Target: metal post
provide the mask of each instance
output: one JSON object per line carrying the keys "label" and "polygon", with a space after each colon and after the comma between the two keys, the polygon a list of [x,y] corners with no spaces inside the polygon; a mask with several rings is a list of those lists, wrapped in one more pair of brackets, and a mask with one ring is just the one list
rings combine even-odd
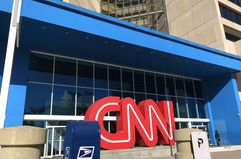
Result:
{"label": "metal post", "polygon": [[5,120],[7,103],[9,91],[10,82],[11,78],[12,67],[14,54],[16,38],[18,28],[20,19],[20,14],[22,2],[22,0],[14,0],[13,3],[11,19],[9,31],[8,42],[7,47],[5,60],[4,67],[2,83],[1,91],[0,96],[0,128],[3,128]]}

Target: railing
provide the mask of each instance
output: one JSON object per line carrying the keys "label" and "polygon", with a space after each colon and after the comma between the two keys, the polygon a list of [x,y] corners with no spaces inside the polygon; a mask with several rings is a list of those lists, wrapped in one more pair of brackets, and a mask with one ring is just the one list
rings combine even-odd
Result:
{"label": "railing", "polygon": [[[47,127],[46,125],[47,133],[47,141],[43,149],[43,154],[41,158],[44,159],[58,157],[63,156],[64,148],[64,138],[65,134],[66,126],[52,126],[48,125]],[[57,116],[39,115],[25,115],[25,120],[38,121],[56,121],[57,119],[61,121],[67,121],[72,119],[73,120],[75,119],[76,121],[76,118],[81,119],[84,117],[82,116],[77,117],[63,116]],[[192,122],[201,122],[206,123],[211,121],[208,119],[199,119],[179,118],[175,118],[175,122],[179,122],[190,123],[191,126]],[[116,121],[116,117],[112,116],[105,116],[104,120],[107,121]],[[110,131],[109,126],[108,127],[108,131]],[[201,127],[199,126],[195,125],[197,126],[195,127]],[[192,126],[190,127],[194,127],[196,126]]]}
{"label": "railing", "polygon": [[51,158],[59,156],[63,156],[64,138],[65,134],[66,126],[48,126],[46,127],[47,131],[47,140],[46,144],[44,146],[43,156],[40,158]]}

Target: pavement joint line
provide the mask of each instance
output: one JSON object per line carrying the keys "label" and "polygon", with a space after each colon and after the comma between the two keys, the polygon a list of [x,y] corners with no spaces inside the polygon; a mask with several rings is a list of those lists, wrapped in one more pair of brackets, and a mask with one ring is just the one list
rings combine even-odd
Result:
{"label": "pavement joint line", "polygon": [[238,146],[230,146],[216,147],[212,147],[208,150],[211,152],[219,152],[224,151],[222,152],[229,151],[241,150],[241,145],[236,145]]}

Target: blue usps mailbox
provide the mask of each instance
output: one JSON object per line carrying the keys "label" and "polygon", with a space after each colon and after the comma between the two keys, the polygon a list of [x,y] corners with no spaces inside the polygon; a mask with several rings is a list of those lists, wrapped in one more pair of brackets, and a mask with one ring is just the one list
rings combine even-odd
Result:
{"label": "blue usps mailbox", "polygon": [[62,159],[100,159],[100,130],[98,122],[92,121],[68,121],[66,129],[66,132],[64,144],[64,158]]}

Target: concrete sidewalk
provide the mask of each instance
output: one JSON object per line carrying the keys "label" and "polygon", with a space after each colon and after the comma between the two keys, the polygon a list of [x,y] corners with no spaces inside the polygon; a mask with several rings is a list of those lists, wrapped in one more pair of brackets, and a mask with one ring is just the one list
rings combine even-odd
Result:
{"label": "concrete sidewalk", "polygon": [[[226,147],[212,147],[210,148],[211,156],[212,159],[241,159],[241,146],[228,146]],[[175,159],[175,157],[173,156],[167,156],[163,157],[149,157],[146,159]],[[54,157],[54,159],[62,159],[62,157]],[[127,156],[126,159],[129,159]],[[144,158],[146,157],[142,157],[142,159]],[[102,158],[100,159],[104,159],[106,158]]]}
{"label": "concrete sidewalk", "polygon": [[[239,146],[231,146],[227,147],[216,147],[210,148],[211,156],[212,159],[241,159],[241,147]],[[169,156],[171,157],[167,157],[153,158],[149,158],[152,159],[175,159],[175,157]]]}

